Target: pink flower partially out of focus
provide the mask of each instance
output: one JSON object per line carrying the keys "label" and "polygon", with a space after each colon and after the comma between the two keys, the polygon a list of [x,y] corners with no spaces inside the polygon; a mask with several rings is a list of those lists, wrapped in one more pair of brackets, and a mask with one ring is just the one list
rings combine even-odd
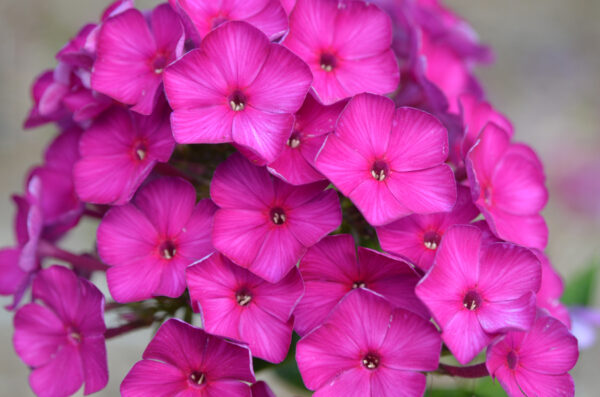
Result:
{"label": "pink flower partially out of focus", "polygon": [[487,369],[492,377],[498,379],[503,388],[510,397],[533,396],[574,396],[574,381],[568,373],[576,364],[578,356],[577,340],[569,332],[565,325],[550,316],[538,315],[531,329],[527,332],[510,332],[494,343],[488,348],[486,360]]}
{"label": "pink flower partially out of focus", "polygon": [[541,276],[540,263],[536,256],[528,249],[508,243],[482,244],[482,233],[477,227],[468,225],[455,225],[447,231],[435,258],[435,262],[427,274],[416,287],[416,294],[425,304],[442,330],[442,338],[450,350],[461,364],[465,364],[472,360],[482,349],[492,341],[493,334],[513,329],[528,331],[534,320],[536,311],[535,300],[535,292],[539,291]]}
{"label": "pink flower partially out of focus", "polygon": [[472,202],[469,189],[463,186],[458,186],[458,196],[456,206],[449,212],[443,212],[426,215],[411,215],[381,227],[376,228],[378,237],[381,245],[384,250],[398,256],[405,258],[411,263],[423,270],[427,271],[432,265],[438,248],[447,229],[456,224],[468,224],[480,213]]}
{"label": "pink flower partially out of focus", "polygon": [[282,178],[287,182],[296,185],[312,183],[326,178],[314,168],[314,160],[327,135],[333,131],[338,118],[346,103],[344,101],[328,106],[321,105],[312,95],[307,95],[304,105],[295,115],[294,129],[278,159],[268,165],[269,170],[274,174]]}
{"label": "pink flower partially out of focus", "polygon": [[394,103],[388,98],[371,94],[361,94],[352,98],[340,116],[334,133],[328,136],[315,161],[316,168],[322,173],[346,196],[350,198],[372,226],[384,225],[411,213],[432,213],[452,210],[456,201],[456,185],[452,171],[444,162],[448,154],[448,139],[446,129],[436,118],[422,111],[411,108],[395,108]]}
{"label": "pink flower partially out of focus", "polygon": [[422,396],[426,386],[426,376],[420,372],[435,370],[438,365],[441,343],[439,335],[433,324],[410,312],[399,308],[395,308],[380,296],[361,288],[346,296],[322,325],[301,339],[297,344],[296,359],[305,385],[311,390],[316,390],[314,397],[365,396],[396,397],[400,391],[403,396]]}
{"label": "pink flower partially out of focus", "polygon": [[563,281],[560,276],[553,267],[547,256],[539,250],[533,250],[540,261],[542,273],[541,280],[541,285],[539,290],[536,295],[536,303],[539,308],[545,309],[551,316],[559,320],[569,328],[571,328],[571,321],[569,312],[565,305],[561,303],[560,299],[563,293],[564,289]]}
{"label": "pink flower partially out of focus", "polygon": [[321,182],[300,186],[292,186],[269,174],[266,168],[254,166],[237,152],[219,165],[215,172],[210,188],[211,198],[220,209],[215,213],[212,237],[214,247],[235,263],[271,283],[279,282],[300,259],[308,247],[312,246],[341,224],[341,210],[336,190],[326,188],[328,182]]}
{"label": "pink flower partially out of focus", "polygon": [[81,156],[74,169],[74,180],[76,192],[82,201],[101,204],[121,205],[129,201],[140,185],[150,173],[157,162],[168,162],[175,146],[166,112],[166,103],[164,108],[160,105],[152,116],[143,116],[115,106],[100,117],[82,135],[79,148]]}
{"label": "pink flower partially out of focus", "polygon": [[300,262],[299,270],[305,283],[306,292],[294,312],[294,329],[302,337],[324,321],[327,316],[346,294],[358,288],[365,288],[380,294],[394,306],[410,311],[428,319],[430,314],[413,292],[420,277],[412,270],[408,264],[368,248],[358,247],[358,256],[352,236],[344,234],[326,237],[317,244],[309,249]]}
{"label": "pink flower partially out of focus", "polygon": [[224,24],[207,35],[202,42],[200,48],[190,52],[177,62],[169,67],[165,73],[165,89],[170,104],[174,111],[171,118],[175,140],[180,143],[220,143],[233,142],[249,149],[269,163],[278,157],[291,134],[294,121],[293,114],[300,109],[311,83],[310,71],[304,62],[290,51],[281,45],[270,43],[268,38],[262,32],[246,22],[232,21]]}
{"label": "pink flower partially out of focus", "polygon": [[293,319],[290,318],[292,313],[304,290],[302,279],[297,269],[293,268],[282,280],[274,284],[267,282],[244,269],[234,264],[225,257],[216,253],[187,269],[187,282],[193,304],[198,304],[202,315],[204,329],[212,334],[223,336],[246,343],[254,356],[277,364],[286,357],[291,341]]}
{"label": "pink flower partially out of focus", "polygon": [[399,82],[399,70],[395,56],[391,48],[392,40],[392,27],[390,17],[376,6],[359,1],[313,0],[298,0],[290,16],[290,31],[282,43],[303,59],[309,66],[313,75],[313,89],[322,103],[330,104],[363,92],[371,92],[377,94],[387,94],[396,90]]}
{"label": "pink flower partially out of focus", "polygon": [[279,38],[284,34],[288,27],[287,14],[278,0],[246,0],[242,2],[234,0],[207,1],[203,0],[170,0],[171,3],[177,3],[190,19],[197,31],[200,37],[204,37],[211,31],[227,21],[244,21],[252,25],[260,30],[272,40]]}
{"label": "pink flower partially out of focus", "polygon": [[32,390],[40,397],[65,397],[73,394],[85,383],[84,391],[86,395],[100,390],[106,386],[108,379],[108,372],[104,334],[106,330],[103,316],[104,312],[104,298],[98,289],[88,281],[79,278],[69,269],[58,266],[53,266],[40,272],[33,283],[32,295],[35,302],[26,305],[19,309],[14,318],[15,333],[13,339],[16,354],[33,370],[29,379]]}
{"label": "pink flower partially out of focus", "polygon": [[491,229],[499,238],[525,246],[542,250],[546,247],[548,239],[548,229],[543,218],[539,213],[548,201],[548,193],[545,187],[545,177],[542,164],[532,149],[523,144],[511,143],[508,133],[494,123],[489,123],[480,134],[478,139],[467,155],[466,166],[473,200],[483,214]]}
{"label": "pink flower partially out of focus", "polygon": [[185,291],[185,270],[187,266],[213,251],[210,241],[210,227],[215,207],[210,200],[206,199],[196,204],[196,193],[194,187],[188,182],[179,178],[160,178],[149,183],[140,190],[131,203],[120,207],[114,207],[106,213],[98,228],[97,237],[99,254],[104,261],[111,266],[107,273],[108,287],[114,299],[119,302],[130,302],[144,300],[156,296],[178,297]]}
{"label": "pink flower partially out of focus", "polygon": [[247,347],[226,340],[209,334],[178,319],[170,319],[161,326],[143,354],[143,359],[135,364],[121,384],[120,390],[122,397],[173,396],[206,397],[219,396],[252,397],[250,386],[243,382],[254,382],[255,378],[252,368],[251,356]]}
{"label": "pink flower partially out of focus", "polygon": [[266,382],[262,381],[259,381],[254,384],[253,384],[251,388],[252,390],[252,397],[276,397],[275,395]]}
{"label": "pink flower partially out of focus", "polygon": [[129,9],[105,21],[98,35],[97,42],[97,56],[93,69],[91,79],[92,88],[121,102],[132,106],[132,110],[147,115],[152,113],[161,92],[163,72],[167,66],[183,53],[183,27],[177,15],[168,4],[161,4],[154,9],[148,19],[137,9]]}

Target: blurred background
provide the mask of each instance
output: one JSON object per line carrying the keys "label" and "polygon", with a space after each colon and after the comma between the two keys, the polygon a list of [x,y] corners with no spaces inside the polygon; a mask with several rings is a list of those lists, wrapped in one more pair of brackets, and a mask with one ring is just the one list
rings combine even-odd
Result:
{"label": "blurred background", "polygon": [[[536,149],[545,164],[550,192],[550,201],[544,212],[550,228],[550,242],[547,253],[567,283],[578,278],[586,280],[585,271],[600,255],[600,25],[600,2],[593,0],[507,0],[501,1],[445,0],[446,4],[470,22],[484,42],[492,46],[496,56],[496,64],[477,70],[490,102],[514,122],[517,140],[526,142]],[[87,21],[95,21],[109,1],[43,0],[0,0],[0,226],[0,247],[13,244],[12,226],[14,211],[9,195],[23,190],[23,180],[29,167],[41,161],[43,149],[55,133],[51,126],[23,132],[21,125],[30,107],[29,87],[38,72],[55,65],[54,55],[71,36]],[[12,347],[12,315],[0,309],[0,396],[32,396],[27,383],[28,369],[16,356]],[[110,385],[97,396],[117,396],[120,382],[130,367],[137,361],[150,337],[150,332],[143,331],[108,342]],[[581,353],[578,364],[573,371],[577,397],[597,396],[599,388],[600,347],[598,343]],[[94,232],[94,224],[85,224],[66,244],[74,248],[88,247]],[[145,7],[157,2],[137,0],[138,6]],[[600,294],[595,294],[594,304],[600,307]],[[293,392],[277,392],[280,397],[292,396]],[[6,305],[9,299],[1,298],[0,304]],[[570,283],[580,290],[587,287]]]}

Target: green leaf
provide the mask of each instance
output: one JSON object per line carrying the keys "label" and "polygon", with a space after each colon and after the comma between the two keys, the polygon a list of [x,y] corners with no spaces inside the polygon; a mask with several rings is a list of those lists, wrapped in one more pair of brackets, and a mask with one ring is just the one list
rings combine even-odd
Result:
{"label": "green leaf", "polygon": [[469,386],[464,386],[453,389],[431,389],[426,391],[425,397],[504,397],[507,395],[498,382],[493,380],[491,377],[485,377]]}
{"label": "green leaf", "polygon": [[599,266],[597,261],[595,259],[588,267],[571,278],[566,284],[565,290],[561,299],[564,304],[571,306],[588,306],[592,304],[595,284]]}

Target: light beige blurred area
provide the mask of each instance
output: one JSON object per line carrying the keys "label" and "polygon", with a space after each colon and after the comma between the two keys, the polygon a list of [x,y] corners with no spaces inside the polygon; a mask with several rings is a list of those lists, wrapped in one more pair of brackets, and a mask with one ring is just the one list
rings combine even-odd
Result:
{"label": "light beige blurred area", "polygon": [[[550,202],[544,213],[550,228],[550,243],[547,251],[552,261],[566,279],[582,268],[594,257],[600,257],[600,220],[569,210],[557,193],[558,180],[584,160],[600,157],[600,22],[600,0],[512,0],[496,1],[448,0],[445,2],[469,21],[484,41],[492,46],[496,55],[495,64],[477,70],[490,101],[514,122],[517,140],[533,145],[545,163],[551,195]],[[54,55],[70,37],[77,33],[80,26],[89,21],[95,21],[109,0],[0,0],[0,226],[0,247],[14,244],[12,228],[14,209],[9,195],[22,191],[23,179],[29,167],[40,162],[43,148],[56,132],[51,126],[23,132],[21,126],[30,106],[30,83],[42,70],[55,66]],[[27,381],[28,369],[15,355],[12,346],[12,317],[10,313],[0,310],[0,397],[31,396]],[[108,346],[111,379],[107,388],[97,396],[117,396],[120,382],[134,362],[138,361],[150,335],[149,331],[142,331],[110,342]],[[579,362],[573,372],[577,396],[587,397],[599,396],[600,345],[581,353]],[[68,246],[86,248],[90,246],[94,232],[94,224],[90,222],[67,241]],[[279,397],[291,397],[294,391],[280,391]],[[156,2],[138,0],[137,5],[142,7]],[[8,304],[7,298],[0,298],[0,305]],[[600,294],[596,294],[596,305],[600,304]]]}

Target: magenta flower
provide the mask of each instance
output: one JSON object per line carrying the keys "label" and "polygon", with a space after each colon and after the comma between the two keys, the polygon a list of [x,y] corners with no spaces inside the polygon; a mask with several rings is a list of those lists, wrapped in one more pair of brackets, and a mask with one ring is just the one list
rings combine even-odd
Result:
{"label": "magenta flower", "polygon": [[150,173],[157,162],[167,162],[171,156],[175,145],[171,132],[168,118],[165,113],[166,109],[158,109],[152,116],[142,116],[117,107],[114,107],[102,115],[81,137],[80,146],[81,159],[76,163],[74,171],[74,181],[77,194],[82,201],[94,203],[120,205],[129,201],[140,185]]}
{"label": "magenta flower", "polygon": [[328,136],[315,161],[316,168],[328,178],[343,194],[351,199],[372,226],[383,225],[412,213],[432,213],[452,210],[456,201],[456,185],[452,171],[444,162],[448,154],[448,142],[447,131],[439,121],[427,113],[411,108],[395,108],[394,103],[387,98],[370,94],[359,94],[352,99],[340,116],[334,133]]}
{"label": "magenta flower", "polygon": [[553,267],[546,255],[540,251],[533,250],[541,263],[541,283],[540,288],[536,295],[536,301],[537,307],[545,310],[553,317],[559,320],[569,328],[571,328],[571,321],[569,312],[567,308],[560,300],[564,290],[563,280]]}
{"label": "magenta flower", "polygon": [[468,225],[456,225],[447,230],[436,255],[434,265],[416,287],[416,294],[425,304],[442,330],[442,338],[456,358],[462,364],[466,364],[491,342],[494,333],[515,329],[520,330],[528,330],[535,319],[535,293],[539,290],[541,275],[540,263],[536,256],[528,249],[508,243],[482,244],[482,233],[477,227]]}
{"label": "magenta flower", "polygon": [[309,249],[300,262],[299,270],[305,283],[305,293],[294,312],[294,329],[301,337],[322,323],[327,316],[346,294],[358,288],[366,288],[380,294],[394,306],[408,310],[429,320],[429,313],[413,292],[418,280],[418,276],[407,263],[392,258],[386,255],[364,247],[358,247],[358,256],[352,235],[343,235],[327,236],[317,244]]}
{"label": "magenta flower", "polygon": [[371,92],[377,94],[387,94],[396,90],[399,82],[399,68],[391,47],[392,39],[392,28],[389,16],[376,6],[359,1],[313,0],[298,0],[290,16],[290,30],[283,43],[287,47],[303,59],[309,66],[313,75],[313,89],[322,103],[330,104],[363,92]]}
{"label": "magenta flower", "polygon": [[272,283],[280,281],[298,261],[306,250],[338,227],[341,222],[341,210],[337,193],[332,189],[323,190],[327,187],[327,182],[321,182],[295,187],[271,176],[265,168],[254,166],[237,152],[219,166],[215,172],[210,189],[212,200],[220,208],[215,214],[212,237],[214,247],[238,265],[249,270],[258,276]]}
{"label": "magenta flower", "polygon": [[314,397],[363,396],[394,397],[401,391],[403,396],[422,396],[426,386],[426,376],[420,371],[431,371],[437,368],[441,346],[441,340],[435,327],[426,320],[410,312],[392,306],[386,300],[375,294],[361,288],[347,295],[322,325],[301,339],[297,345],[296,358],[300,372],[306,386],[311,390],[316,390]]}
{"label": "magenta flower", "polygon": [[312,95],[307,95],[304,105],[296,114],[293,132],[280,155],[276,160],[268,165],[269,170],[289,183],[297,185],[312,183],[326,178],[314,168],[314,160],[327,135],[334,130],[336,122],[347,102],[342,101],[330,106],[321,105]]}
{"label": "magenta flower", "polygon": [[224,24],[207,35],[202,42],[199,49],[191,51],[180,60],[168,68],[165,74],[165,88],[169,102],[174,111],[171,117],[175,140],[180,143],[217,143],[232,142],[248,148],[268,162],[276,160],[291,134],[294,121],[293,115],[301,106],[311,84],[311,73],[304,62],[284,47],[270,43],[265,34],[246,22],[233,21]]}
{"label": "magenta flower", "polygon": [[61,101],[68,91],[68,87],[54,80],[54,70],[46,70],[39,75],[32,84],[31,91],[31,97],[33,101],[33,106],[30,111],[27,118],[24,123],[24,128],[33,128],[51,122],[68,119],[69,113],[67,109],[62,105]]}
{"label": "magenta flower", "polygon": [[204,329],[211,333],[247,343],[253,356],[275,363],[281,362],[286,356],[290,345],[293,321],[290,317],[294,308],[304,292],[303,282],[297,269],[293,269],[280,281],[274,284],[267,282],[244,269],[234,264],[225,257],[216,253],[187,269],[187,282],[193,304],[197,304],[202,315]]}
{"label": "magenta flower", "polygon": [[456,224],[468,224],[480,213],[471,200],[471,195],[469,189],[458,185],[458,196],[456,206],[449,212],[443,212],[426,215],[413,215],[405,217],[384,226],[376,228],[381,247],[386,251],[404,258],[426,272],[433,263],[436,252],[447,229]]}
{"label": "magenta flower", "polygon": [[510,397],[531,396],[574,396],[574,387],[573,380],[568,372],[576,364],[578,357],[577,341],[560,321],[546,315],[538,315],[531,329],[527,332],[510,332],[490,346],[487,351],[486,366],[491,376],[498,379],[504,389]]}
{"label": "magenta flower", "polygon": [[539,213],[547,202],[548,193],[544,185],[545,177],[542,164],[532,149],[522,144],[511,144],[507,133],[495,124],[489,123],[481,133],[478,140],[469,152],[466,159],[466,166],[473,200],[483,214],[491,229],[501,239],[529,247],[543,249],[547,245],[548,231],[545,221]]}
{"label": "magenta flower", "polygon": [[210,1],[186,0],[176,0],[179,6],[191,20],[199,35],[202,37],[206,36],[209,32],[225,22],[234,20],[247,22],[260,30],[272,40],[279,38],[284,34],[288,27],[287,14],[278,0],[247,0],[242,3],[234,0]]}
{"label": "magenta flower", "polygon": [[34,281],[32,296],[36,302],[28,304],[19,309],[14,318],[15,333],[13,339],[16,353],[32,370],[29,380],[32,389],[39,397],[59,397],[72,395],[85,383],[84,394],[91,394],[104,388],[108,380],[108,373],[104,333],[106,329],[103,316],[104,310],[104,298],[98,289],[88,281],[79,278],[71,271],[61,266],[53,266],[40,272]]}
{"label": "magenta flower", "polygon": [[259,382],[254,383],[251,388],[252,392],[252,397],[276,397],[272,390],[271,390],[266,382],[262,381],[257,381]]}
{"label": "magenta flower", "polygon": [[178,319],[170,319],[161,326],[143,354],[143,359],[135,364],[121,384],[120,390],[122,397],[169,396],[203,397],[222,396],[251,397],[251,388],[245,382],[255,382],[255,377],[252,368],[251,356],[247,347],[226,340],[209,334]]}
{"label": "magenta flower", "polygon": [[92,88],[121,102],[132,106],[132,110],[147,115],[152,113],[161,92],[162,74],[166,67],[183,53],[183,27],[177,15],[168,4],[161,4],[154,9],[148,19],[137,9],[129,9],[105,21],[98,34],[96,47],[97,55],[91,78]]}
{"label": "magenta flower", "polygon": [[[0,295],[15,295],[19,290],[22,285],[26,282],[27,272],[21,269],[19,265],[19,261],[21,254],[21,250],[18,248],[2,248],[0,251]],[[20,297],[14,300],[19,301]]]}
{"label": "magenta flower", "polygon": [[156,296],[178,297],[185,291],[185,269],[192,263],[213,251],[210,241],[210,227],[215,207],[210,200],[206,199],[196,204],[196,191],[190,183],[180,178],[162,178],[153,181],[144,186],[129,204],[109,210],[100,223],[97,234],[99,256],[112,267],[107,271],[108,287],[114,299],[119,302],[130,302],[144,300]]}

